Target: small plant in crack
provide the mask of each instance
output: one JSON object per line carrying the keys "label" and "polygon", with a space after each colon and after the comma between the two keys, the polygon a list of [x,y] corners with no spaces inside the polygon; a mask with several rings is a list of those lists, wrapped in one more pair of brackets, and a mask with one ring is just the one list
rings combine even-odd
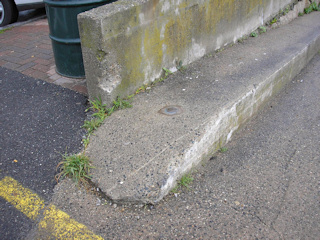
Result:
{"label": "small plant in crack", "polygon": [[58,182],[61,177],[66,177],[66,176],[71,178],[77,183],[83,183],[90,179],[89,172],[89,170],[93,168],[90,163],[89,159],[84,153],[68,155],[67,153],[66,153],[62,155],[63,160],[58,164],[57,168],[61,167],[60,168],[60,173],[56,175],[56,179]]}
{"label": "small plant in crack", "polygon": [[86,109],[86,112],[90,111],[89,110],[93,111],[92,117],[94,117],[90,120],[88,120],[84,121],[84,125],[82,127],[86,129],[88,137],[86,139],[88,140],[83,140],[84,144],[89,141],[88,138],[103,122],[107,116],[108,114],[105,104],[102,104],[102,102],[101,98],[96,98],[96,99],[92,101],[90,99],[89,101],[91,105],[90,107]]}
{"label": "small plant in crack", "polygon": [[137,89],[135,93],[127,97],[127,99],[129,99],[140,93],[147,92],[145,91],[149,90],[157,84],[157,83],[162,82],[166,79],[172,74],[173,74],[170,70],[164,67],[162,69],[164,73],[163,77],[160,78],[156,80],[149,84],[145,84],[141,86],[141,87]]}
{"label": "small plant in crack", "polygon": [[177,183],[177,185],[170,191],[173,193],[178,193],[180,188],[184,187],[185,188],[190,189],[190,185],[191,185],[194,179],[191,175],[191,173],[187,174],[181,177],[181,178]]}
{"label": "small plant in crack", "polygon": [[[122,99],[118,96],[113,102],[113,106],[110,108],[106,108],[106,104],[102,104],[101,98],[97,99],[97,98],[93,101],[89,101],[91,105],[92,106],[85,110],[87,111],[92,110],[94,113],[92,115],[93,118],[91,120],[87,120],[85,121],[83,126],[82,127],[86,129],[88,133],[86,134],[89,136],[99,127],[100,127],[104,120],[109,116],[115,111],[119,109],[131,108],[133,106],[126,100]],[[83,140],[84,144],[89,142],[88,138],[84,139],[86,140]]]}
{"label": "small plant in crack", "polygon": [[277,18],[273,18],[270,23],[270,25],[272,25],[278,21]]}
{"label": "small plant in crack", "polygon": [[190,189],[190,183],[191,185],[194,179],[191,175],[192,174],[188,174],[186,175],[185,175],[180,179],[179,184],[184,187],[188,189]]}
{"label": "small plant in crack", "polygon": [[246,35],[238,39],[239,44],[240,43],[244,43],[243,42],[248,39],[248,35]]}
{"label": "small plant in crack", "polygon": [[221,149],[220,147],[220,152],[223,153],[227,152],[228,150],[228,148],[226,147],[222,147]]}
{"label": "small plant in crack", "polygon": [[250,36],[253,37],[257,37],[258,36],[257,31],[256,33],[255,31],[251,33]]}
{"label": "small plant in crack", "polygon": [[313,2],[313,3],[308,6],[310,7],[305,8],[304,11],[305,14],[308,14],[314,11],[319,11],[319,8],[320,4],[319,3],[319,7],[316,2]]}
{"label": "small plant in crack", "polygon": [[265,33],[267,30],[265,26],[260,26],[258,29],[259,33]]}
{"label": "small plant in crack", "polygon": [[172,74],[172,73],[169,69],[165,68],[163,68],[164,74],[164,78],[167,78],[168,76]]}
{"label": "small plant in crack", "polygon": [[[85,119],[84,124],[85,125],[81,126],[87,130],[87,135],[89,136],[99,127],[100,127],[103,122],[104,119],[96,118],[94,118],[90,120],[86,120]],[[86,141],[88,141],[87,139]]]}
{"label": "small plant in crack", "polygon": [[186,68],[187,67],[183,66],[183,63],[181,59],[177,64],[177,69],[182,72],[186,70]]}
{"label": "small plant in crack", "polygon": [[107,115],[109,116],[115,111],[121,109],[131,108],[132,106],[129,101],[128,101],[124,99],[119,98],[121,97],[117,97],[116,100],[113,101],[113,105],[112,107],[107,109]]}

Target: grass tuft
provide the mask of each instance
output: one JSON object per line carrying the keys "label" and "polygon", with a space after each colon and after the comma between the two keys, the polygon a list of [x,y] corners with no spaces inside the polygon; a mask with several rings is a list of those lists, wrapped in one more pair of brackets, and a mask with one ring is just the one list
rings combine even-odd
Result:
{"label": "grass tuft", "polygon": [[313,2],[313,3],[309,5],[309,7],[304,9],[304,13],[307,14],[308,14],[314,11],[319,11],[319,7],[316,2]]}
{"label": "grass tuft", "polygon": [[91,177],[87,174],[89,174],[89,170],[94,167],[91,166],[89,158],[84,154],[83,153],[79,154],[68,155],[66,152],[63,156],[62,154],[63,160],[58,164],[57,168],[61,167],[60,168],[60,173],[56,175],[56,179],[57,181],[61,178],[59,177],[64,177],[66,176],[72,178],[73,180],[74,181],[78,183],[82,182],[86,182]]}
{"label": "grass tuft", "polygon": [[220,152],[223,153],[228,151],[228,148],[224,147],[222,147],[221,149],[220,147]]}
{"label": "grass tuft", "polygon": [[190,187],[190,183],[191,185],[194,179],[191,175],[191,173],[190,173],[188,174],[187,174],[183,176],[182,177],[178,182],[176,186],[177,187],[175,187],[170,191],[173,193],[178,193],[178,190],[183,187],[187,188],[189,191]]}

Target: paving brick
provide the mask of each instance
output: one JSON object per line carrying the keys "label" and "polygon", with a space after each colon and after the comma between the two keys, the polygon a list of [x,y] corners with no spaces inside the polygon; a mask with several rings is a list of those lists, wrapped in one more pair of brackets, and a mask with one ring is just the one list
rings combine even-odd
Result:
{"label": "paving brick", "polygon": [[21,59],[21,57],[25,56],[25,53],[18,52],[12,51],[11,50],[10,56],[17,57],[20,59]]}
{"label": "paving brick", "polygon": [[23,48],[21,48],[17,46],[13,45],[10,49],[15,52],[22,53],[24,53],[25,49]]}
{"label": "paving brick", "polygon": [[51,44],[41,44],[37,46],[40,48],[50,50],[50,52],[52,52],[52,48]]}
{"label": "paving brick", "polygon": [[8,62],[1,60],[0,61],[0,66],[2,66]]}
{"label": "paving brick", "polygon": [[9,62],[8,62],[3,65],[1,66],[3,67],[14,70],[21,66],[21,65],[15,63]]}
{"label": "paving brick", "polygon": [[60,75],[56,73],[52,75],[49,75],[49,80],[50,78],[53,82],[62,77],[60,76],[62,75]]}
{"label": "paving brick", "polygon": [[[55,65],[51,66],[49,71],[47,71],[48,76],[49,75],[53,75],[57,74],[55,69]],[[60,76],[60,75],[59,74],[59,76]]]}
{"label": "paving brick", "polygon": [[0,57],[4,56],[8,56],[6,55],[10,54],[11,51],[9,50],[2,50],[4,51],[0,51]]}
{"label": "paving brick", "polygon": [[32,72],[34,72],[34,71],[31,67],[30,69],[26,69],[26,70],[20,72],[26,75],[31,76]]}
{"label": "paving brick", "polygon": [[21,59],[23,59],[18,63],[22,65],[23,65],[30,62],[33,62],[35,60],[33,58],[29,58],[31,57],[27,55],[25,56],[25,60],[23,56]]}
{"label": "paving brick", "polygon": [[37,59],[33,62],[44,65],[51,65],[52,63],[52,61],[51,60],[41,59]]}
{"label": "paving brick", "polygon": [[70,84],[71,86],[71,84],[73,85],[75,84],[73,80],[65,77],[60,76],[60,78],[53,82],[58,85]]}
{"label": "paving brick", "polygon": [[21,72],[27,69],[31,68],[36,65],[34,62],[30,62],[28,63],[27,63],[17,68],[16,70]]}
{"label": "paving brick", "polygon": [[47,19],[44,19],[16,27],[0,35],[0,66],[19,71],[26,75],[62,86],[79,92],[83,94],[87,94],[86,83],[85,79],[73,79],[64,77],[56,73],[55,68],[55,62],[53,53],[51,40],[49,37],[49,29]]}
{"label": "paving brick", "polygon": [[44,73],[39,71],[32,71],[28,74],[27,75],[32,77],[35,78],[45,80],[49,77]]}
{"label": "paving brick", "polygon": [[20,64],[18,63],[22,60],[20,58],[8,55],[7,56],[3,56],[2,59],[3,60],[4,60],[11,63]]}
{"label": "paving brick", "polygon": [[38,70],[44,73],[48,73],[47,72],[49,69],[49,67],[45,65],[39,64],[37,64],[32,67],[32,68],[36,70]]}
{"label": "paving brick", "polygon": [[47,55],[51,54],[49,55],[53,54],[52,49],[50,51],[49,49],[37,48],[37,51],[44,54],[49,54]]}
{"label": "paving brick", "polygon": [[86,86],[78,85],[76,85],[72,87],[72,90],[74,90],[78,92],[88,96],[88,91]]}
{"label": "paving brick", "polygon": [[37,57],[41,59],[43,59],[47,60],[51,59],[53,54],[52,55],[44,54],[39,54]]}

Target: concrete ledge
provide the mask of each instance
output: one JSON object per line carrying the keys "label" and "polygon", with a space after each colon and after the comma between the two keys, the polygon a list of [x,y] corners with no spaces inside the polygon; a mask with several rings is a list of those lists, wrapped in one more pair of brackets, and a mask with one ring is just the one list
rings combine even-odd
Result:
{"label": "concrete ledge", "polygon": [[[271,97],[279,92],[285,84],[296,76],[308,63],[320,49],[320,13],[316,12],[296,19],[291,23],[236,45],[212,56],[208,56],[190,64],[185,72],[178,72],[146,93],[137,95],[133,101],[133,108],[119,111],[108,118],[92,137],[88,149],[88,154],[96,168],[93,171],[93,180],[105,194],[115,201],[124,202],[132,202],[155,203],[161,200],[175,185],[177,180],[194,166],[215,152],[231,139],[234,132],[258,111]],[[173,105],[181,107],[182,111],[179,115],[169,116],[158,113],[164,107]]]}
{"label": "concrete ledge", "polygon": [[144,0],[135,1],[122,0],[100,7],[79,15],[79,26],[88,90],[91,99],[101,96],[104,103],[110,103],[116,96],[125,97],[131,94],[142,85],[153,81],[161,76],[163,67],[176,71],[176,66],[181,62],[186,65],[200,58],[206,54],[220,48],[229,43],[233,43],[242,36],[251,32],[277,14],[289,4],[299,2],[295,0],[244,0],[240,1],[230,0]]}

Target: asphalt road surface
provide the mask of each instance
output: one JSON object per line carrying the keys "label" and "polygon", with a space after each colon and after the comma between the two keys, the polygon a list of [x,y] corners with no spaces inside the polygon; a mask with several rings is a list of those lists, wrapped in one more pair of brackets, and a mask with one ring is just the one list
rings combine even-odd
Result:
{"label": "asphalt road surface", "polygon": [[[50,200],[56,182],[54,179],[57,164],[61,161],[61,154],[79,152],[81,148],[81,141],[84,131],[81,127],[85,118],[85,111],[87,99],[82,95],[68,89],[39,80],[28,77],[18,72],[0,67],[0,131],[1,135],[0,140],[0,180],[7,176],[11,177],[27,188],[36,193],[46,201]],[[1,239],[23,239],[31,228],[33,223],[25,216],[14,208],[11,204],[0,198],[0,225]]]}

